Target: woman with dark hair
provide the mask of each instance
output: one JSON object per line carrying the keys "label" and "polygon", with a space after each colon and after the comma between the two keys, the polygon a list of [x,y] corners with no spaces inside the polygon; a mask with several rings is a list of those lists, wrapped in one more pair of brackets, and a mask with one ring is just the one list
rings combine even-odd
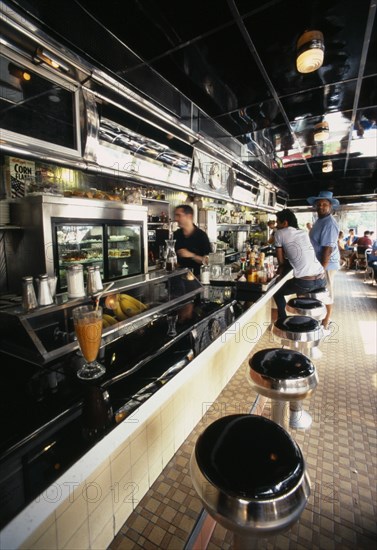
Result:
{"label": "woman with dark hair", "polygon": [[297,219],[294,213],[288,209],[284,209],[276,214],[277,220],[277,231],[275,237],[275,241],[276,253],[279,265],[279,275],[283,272],[286,258],[293,269],[293,278],[288,280],[275,294],[274,297],[278,310],[279,319],[288,317],[285,310],[286,303],[285,296],[293,294],[299,294],[326,287],[326,277],[324,269],[317,259],[307,231],[299,230]]}

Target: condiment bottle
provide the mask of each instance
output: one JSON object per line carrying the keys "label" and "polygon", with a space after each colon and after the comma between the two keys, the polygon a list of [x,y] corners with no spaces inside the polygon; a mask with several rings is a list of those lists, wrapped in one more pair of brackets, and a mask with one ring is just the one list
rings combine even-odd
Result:
{"label": "condiment bottle", "polygon": [[38,304],[33,284],[33,276],[24,276],[22,279],[22,305],[25,311],[30,311],[38,307]]}
{"label": "condiment bottle", "polygon": [[122,266],[122,274],[123,276],[127,276],[129,271],[129,269],[128,265],[125,260]]}
{"label": "condiment bottle", "polygon": [[72,265],[67,268],[67,276],[68,298],[77,298],[85,296],[84,279],[83,274],[83,267],[80,263],[76,265]]}
{"label": "condiment bottle", "polygon": [[52,298],[47,274],[43,274],[39,276],[39,279],[38,302],[40,306],[44,306],[49,305],[53,303],[53,298]]}

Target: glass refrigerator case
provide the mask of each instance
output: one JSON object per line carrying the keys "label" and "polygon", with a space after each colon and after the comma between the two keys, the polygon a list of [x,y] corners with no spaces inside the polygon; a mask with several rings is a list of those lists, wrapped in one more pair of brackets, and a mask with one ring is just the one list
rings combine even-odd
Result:
{"label": "glass refrigerator case", "polygon": [[58,221],[53,221],[54,252],[55,256],[54,263],[57,267],[58,285],[59,291],[65,290],[67,286],[66,270],[70,265],[83,264],[85,279],[88,266],[99,266],[102,281],[111,281],[123,277],[138,275],[142,273],[144,267],[143,230],[142,222],[136,222],[92,221],[86,220],[82,223],[59,219]]}

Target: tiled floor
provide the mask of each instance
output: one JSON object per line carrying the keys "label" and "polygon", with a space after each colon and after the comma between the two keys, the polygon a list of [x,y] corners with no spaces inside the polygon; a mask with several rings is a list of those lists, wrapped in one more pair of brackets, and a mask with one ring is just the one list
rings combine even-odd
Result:
{"label": "tiled floor", "polygon": [[[322,358],[315,361],[319,377],[319,385],[310,400],[305,401],[305,408],[313,416],[313,425],[309,431],[292,430],[291,434],[299,444],[305,457],[311,481],[311,497],[299,521],[286,533],[267,540],[259,541],[256,547],[266,549],[376,549],[376,464],[377,458],[376,409],[377,370],[376,365],[377,319],[377,286],[363,282],[363,272],[340,270],[336,279],[336,302],[333,313],[333,332],[321,344]],[[193,431],[131,515],[111,544],[108,550],[145,549],[182,550],[203,507],[192,487],[189,470],[189,461],[196,439],[208,423],[223,415],[248,411],[256,396],[245,381],[246,360],[202,420]],[[232,547],[232,534],[217,524],[208,546],[208,550],[227,549]],[[267,332],[253,351],[276,346]],[[262,413],[268,416],[268,404]]]}

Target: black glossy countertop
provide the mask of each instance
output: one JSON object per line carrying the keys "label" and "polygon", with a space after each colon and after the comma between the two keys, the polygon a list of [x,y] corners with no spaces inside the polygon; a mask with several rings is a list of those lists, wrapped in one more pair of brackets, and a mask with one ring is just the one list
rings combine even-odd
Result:
{"label": "black glossy countertop", "polygon": [[[54,363],[44,366],[38,366],[0,351],[0,357],[3,373],[3,394],[0,407],[3,420],[0,435],[0,467],[3,473],[0,480],[2,493],[6,495],[13,491],[9,488],[6,471],[16,475],[17,470],[22,469],[25,486],[25,496],[18,502],[7,502],[7,496],[2,511],[2,527],[31,500],[48,486],[124,418],[128,411],[134,410],[181,369],[185,367],[196,353],[191,334],[192,328],[208,326],[206,322],[232,308],[232,319],[237,318],[251,303],[238,303],[231,297],[225,301],[210,302],[198,296],[195,300],[179,306],[172,312],[176,335],[168,334],[168,316],[164,314],[139,330],[112,343],[100,351],[99,360],[106,368],[106,374],[94,382],[79,381],[76,374],[83,360],[79,353],[75,352]],[[214,339],[227,328],[223,325],[219,334],[215,334]]]}

